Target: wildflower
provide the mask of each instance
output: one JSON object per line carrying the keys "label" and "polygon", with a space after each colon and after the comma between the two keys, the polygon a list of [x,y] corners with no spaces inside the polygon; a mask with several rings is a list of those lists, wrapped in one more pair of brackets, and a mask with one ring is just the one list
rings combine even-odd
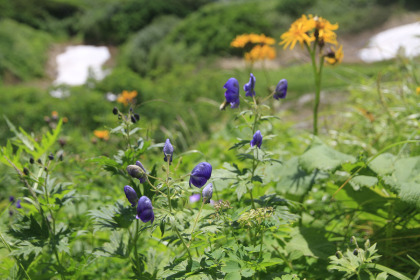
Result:
{"label": "wildflower", "polygon": [[278,100],[279,99],[283,99],[285,98],[287,93],[288,83],[286,79],[281,79],[277,85],[273,97]]}
{"label": "wildflower", "polygon": [[25,175],[29,175],[29,169],[25,167],[23,168],[23,172]]}
{"label": "wildflower", "polygon": [[341,45],[337,50],[332,46],[327,52],[327,53],[325,56],[326,61],[330,64],[333,65],[337,63],[341,63],[341,62],[343,58],[343,53],[342,48],[343,46]]}
{"label": "wildflower", "polygon": [[261,134],[260,130],[257,130],[254,135],[252,140],[250,142],[251,147],[257,146],[259,149],[261,146],[263,138]]}
{"label": "wildflower", "polygon": [[134,117],[138,122],[140,119],[140,115],[136,113],[135,112]]}
{"label": "wildflower", "polygon": [[243,35],[238,35],[231,43],[230,45],[233,47],[239,48],[243,48],[249,41],[249,35],[247,34],[241,34]]}
{"label": "wildflower", "polygon": [[62,119],[63,123],[67,123],[68,122],[68,118],[67,117],[63,117]]}
{"label": "wildflower", "polygon": [[138,199],[137,195],[135,191],[131,186],[127,185],[124,187],[124,191],[126,196],[128,200],[131,204],[132,207],[134,207],[138,201]]}
{"label": "wildflower", "polygon": [[204,203],[209,203],[211,198],[212,198],[213,191],[213,187],[212,183],[210,183],[205,187],[204,188],[202,192],[203,198]]}
{"label": "wildflower", "polygon": [[140,183],[143,183],[145,180],[145,176],[147,176],[145,173],[144,167],[142,167],[141,163],[139,162],[141,166],[137,165],[137,163],[136,161],[136,165],[128,165],[126,169],[127,172],[131,177],[136,178],[140,180]]}
{"label": "wildflower", "polygon": [[9,196],[9,202],[13,203],[15,200],[14,196]]}
{"label": "wildflower", "polygon": [[231,108],[237,108],[239,105],[239,84],[236,78],[230,78],[225,84],[224,86],[223,86],[226,90],[225,94],[226,102],[231,104]]}
{"label": "wildflower", "polygon": [[420,87],[417,87],[416,90],[416,94],[419,95],[420,95]]}
{"label": "wildflower", "polygon": [[151,201],[148,197],[144,196],[142,196],[138,201],[137,211],[137,215],[136,218],[139,219],[140,219],[145,223],[149,221],[151,221],[152,224],[154,220],[154,216],[153,207]]}
{"label": "wildflower", "polygon": [[164,145],[163,149],[164,157],[164,161],[167,162],[168,160],[168,155],[169,157],[169,161],[171,164],[173,155],[173,150],[174,150],[172,145],[169,139],[166,139],[165,145]]}
{"label": "wildflower", "polygon": [[357,256],[358,254],[359,253],[357,247],[355,250],[354,248],[353,255]]}
{"label": "wildflower", "polygon": [[114,115],[117,115],[118,114],[118,110],[117,107],[114,107],[112,111]]}
{"label": "wildflower", "polygon": [[312,15],[310,15],[310,19],[314,20],[315,22],[315,28],[316,30],[314,34],[315,38],[318,40],[321,45],[321,47],[324,43],[328,43],[337,45],[336,36],[335,32],[332,30],[335,30],[339,28],[338,24],[332,24],[327,20],[321,17],[315,16],[317,17],[312,17]]}
{"label": "wildflower", "polygon": [[130,103],[133,102],[134,99],[138,94],[136,90],[130,92],[125,90],[119,95],[118,94],[117,102],[124,104],[124,106],[126,106]]}
{"label": "wildflower", "polygon": [[54,160],[54,156],[51,152],[50,155],[48,155],[49,160]]}
{"label": "wildflower", "polygon": [[189,197],[189,199],[190,203],[194,203],[200,200],[201,196],[198,192],[197,194],[194,194]]}
{"label": "wildflower", "polygon": [[105,130],[96,130],[95,129],[94,134],[97,138],[105,140],[105,141],[109,140],[109,131]]}
{"label": "wildflower", "polygon": [[200,188],[210,179],[212,171],[212,165],[206,162],[201,162],[193,168],[189,182],[189,183],[190,188],[192,183],[196,187]]}
{"label": "wildflower", "polygon": [[18,209],[22,208],[21,204],[21,200],[19,198],[16,202],[16,208],[18,208]]}
{"label": "wildflower", "polygon": [[131,116],[131,121],[132,123],[136,123],[137,122],[136,118],[132,115]]}
{"label": "wildflower", "polygon": [[265,45],[257,45],[252,48],[250,52],[245,53],[245,58],[247,61],[251,61],[253,62],[257,60],[272,59],[274,59],[276,55],[275,53],[275,49],[274,48],[264,44]]}
{"label": "wildflower", "polygon": [[244,85],[244,87],[243,88],[246,93],[245,96],[253,97],[256,94],[254,89],[256,80],[255,76],[251,73],[250,74],[250,79],[248,83]]}
{"label": "wildflower", "polygon": [[58,118],[58,112],[56,111],[52,111],[51,115],[53,120],[57,120]]}
{"label": "wildflower", "polygon": [[281,35],[282,42],[278,43],[281,45],[284,45],[284,49],[290,46],[290,50],[294,48],[297,42],[299,42],[301,46],[310,44],[310,42],[314,41],[315,37],[310,35],[309,36],[309,31],[315,28],[316,23],[314,21],[307,18],[306,15],[301,15],[303,16],[291,24],[289,30]]}
{"label": "wildflower", "polygon": [[144,183],[145,182],[147,178],[146,179],[147,174],[146,170],[140,161],[136,161],[136,166],[140,167],[143,171],[144,172],[142,177],[140,178],[139,179],[140,183]]}
{"label": "wildflower", "polygon": [[31,156],[29,160],[30,164],[33,164],[34,162],[34,158],[32,157]]}

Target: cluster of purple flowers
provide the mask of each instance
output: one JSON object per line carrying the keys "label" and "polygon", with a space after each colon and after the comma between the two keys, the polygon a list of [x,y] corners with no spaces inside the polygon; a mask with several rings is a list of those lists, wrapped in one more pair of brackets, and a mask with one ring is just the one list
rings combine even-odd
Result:
{"label": "cluster of purple flowers", "polygon": [[[229,102],[232,108],[237,108],[240,102],[239,97],[239,84],[236,78],[230,78],[223,87],[226,89],[225,96],[225,103],[221,107],[222,110]],[[274,93],[272,98],[279,99],[283,99],[286,97],[288,84],[286,79],[281,79],[277,85]],[[244,85],[243,88],[245,92],[245,97],[253,97],[256,95],[255,90],[256,77],[250,72],[250,77],[249,82]]]}
{"label": "cluster of purple flowers", "polygon": [[[127,185],[124,188],[125,195],[133,208],[137,205],[137,214],[136,218],[141,220],[145,223],[151,221],[152,224],[154,220],[154,214],[151,200],[147,196],[143,196],[139,199],[135,190],[131,186]],[[210,179],[212,171],[212,167],[210,163],[205,162],[201,162],[192,170],[189,182],[190,187],[193,185],[199,188],[205,185],[208,180]],[[144,183],[147,179],[148,173],[140,161],[136,161],[136,164],[127,166],[127,172],[131,177],[139,179],[140,183]],[[173,147],[169,139],[167,139],[163,148],[164,158],[164,162],[172,162],[173,151]],[[212,197],[213,187],[210,182],[203,190],[202,194],[204,202],[208,203]],[[200,198],[200,194],[198,194],[198,201]]]}

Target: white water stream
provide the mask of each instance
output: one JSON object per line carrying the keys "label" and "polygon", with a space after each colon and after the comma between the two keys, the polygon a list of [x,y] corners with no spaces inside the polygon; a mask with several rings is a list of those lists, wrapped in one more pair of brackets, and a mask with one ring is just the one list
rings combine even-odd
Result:
{"label": "white water stream", "polygon": [[405,56],[410,57],[414,57],[420,55],[420,21],[415,23],[409,24],[389,29],[379,33],[371,38],[367,47],[359,51],[359,57],[365,62],[372,62],[391,59],[396,57],[399,51],[404,51]]}

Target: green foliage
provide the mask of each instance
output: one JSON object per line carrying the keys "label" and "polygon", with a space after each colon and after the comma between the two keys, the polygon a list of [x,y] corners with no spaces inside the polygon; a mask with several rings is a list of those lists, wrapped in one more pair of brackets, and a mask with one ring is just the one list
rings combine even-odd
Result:
{"label": "green foliage", "polygon": [[[166,35],[169,32],[178,24],[179,20],[178,18],[172,16],[168,16],[155,19],[154,22],[142,29],[131,37],[124,46],[121,61],[128,66],[134,71],[144,76],[148,74],[148,72],[152,70],[151,63],[155,63],[154,68],[158,68],[162,63],[163,59],[162,56],[165,51],[161,50],[165,48],[165,44],[162,44],[159,51],[153,51],[157,46]],[[156,57],[151,57],[151,53],[157,53]],[[174,45],[169,47],[174,48]]]}
{"label": "green foliage", "polygon": [[84,41],[88,43],[120,44],[126,41],[129,37],[131,33],[138,31],[150,24],[156,18],[163,15],[173,15],[182,17],[195,10],[209,1],[203,0],[198,1],[186,0],[173,2],[169,2],[162,0],[152,1],[154,2],[144,0],[140,1],[132,0],[126,0],[121,2],[97,3],[96,8],[89,9],[83,17],[80,28],[83,33]]}
{"label": "green foliage", "polygon": [[263,9],[263,5],[256,1],[248,1],[244,3],[232,2],[215,3],[204,7],[189,16],[178,25],[168,36],[167,45],[175,45],[179,42],[183,43],[189,48],[198,48],[201,55],[224,54],[233,53],[233,48],[227,49],[231,41],[238,35],[245,33],[263,33],[267,35],[271,35],[269,25],[266,19],[265,14],[266,10]]}
{"label": "green foliage", "polygon": [[46,60],[46,55],[48,47],[52,40],[50,35],[41,31],[36,30],[32,28],[9,19],[0,19],[0,76],[4,82],[9,82],[13,83],[17,80],[27,80],[36,77],[42,77],[44,74],[44,67]]}

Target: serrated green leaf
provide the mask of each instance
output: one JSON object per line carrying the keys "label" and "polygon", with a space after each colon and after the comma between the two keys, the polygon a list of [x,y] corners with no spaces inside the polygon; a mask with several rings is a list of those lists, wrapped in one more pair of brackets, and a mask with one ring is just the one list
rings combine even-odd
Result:
{"label": "serrated green leaf", "polygon": [[385,153],[378,156],[374,159],[368,164],[369,168],[373,170],[376,173],[381,176],[384,176],[390,174],[394,171],[395,167],[395,156],[389,153]]}
{"label": "serrated green leaf", "polygon": [[325,171],[332,171],[336,169],[346,162],[355,162],[355,158],[353,156],[342,153],[337,151],[326,145],[319,140],[315,139],[314,142],[308,150],[303,154],[299,157],[299,162],[303,169],[309,172],[311,172],[317,169]]}

